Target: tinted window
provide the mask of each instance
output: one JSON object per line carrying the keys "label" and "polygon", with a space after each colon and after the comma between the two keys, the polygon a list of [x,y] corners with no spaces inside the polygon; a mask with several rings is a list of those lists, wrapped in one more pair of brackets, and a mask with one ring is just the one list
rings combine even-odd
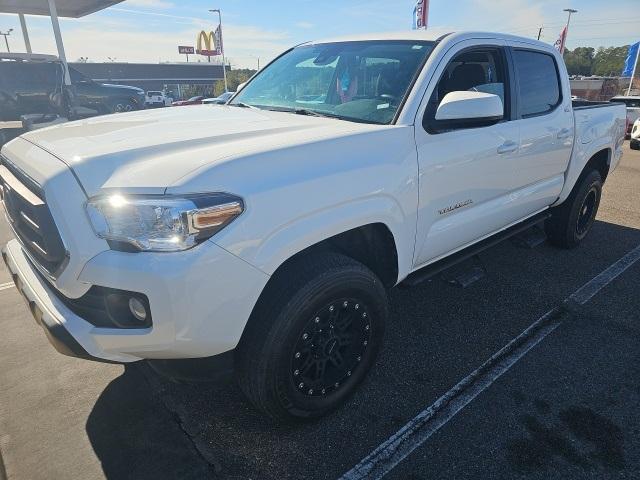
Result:
{"label": "tinted window", "polygon": [[83,74],[71,67],[68,67],[71,80],[72,83],[84,82],[88,82],[91,80]]}
{"label": "tinted window", "polygon": [[520,111],[523,117],[542,114],[552,111],[561,101],[560,82],[554,58],[550,55],[532,51],[514,50],[514,57],[515,68],[518,81]]}
{"label": "tinted window", "polygon": [[[497,95],[501,98],[504,108],[508,107],[506,96],[506,74],[503,60],[502,51],[494,48],[487,48],[463,52],[455,57],[449,64],[439,82],[435,94],[438,98],[434,100],[438,105],[448,93],[456,91],[471,91],[487,93]],[[502,112],[507,118],[507,110]]]}

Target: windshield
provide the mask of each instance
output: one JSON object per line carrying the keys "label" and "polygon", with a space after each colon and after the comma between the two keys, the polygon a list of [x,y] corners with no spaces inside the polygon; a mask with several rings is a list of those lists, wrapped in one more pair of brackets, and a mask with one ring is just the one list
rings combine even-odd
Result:
{"label": "windshield", "polygon": [[354,121],[384,124],[391,123],[411,84],[433,47],[434,42],[396,41],[382,41],[340,42],[297,47],[280,57],[258,74],[238,93],[231,103],[271,110],[286,111],[305,114],[324,115]]}

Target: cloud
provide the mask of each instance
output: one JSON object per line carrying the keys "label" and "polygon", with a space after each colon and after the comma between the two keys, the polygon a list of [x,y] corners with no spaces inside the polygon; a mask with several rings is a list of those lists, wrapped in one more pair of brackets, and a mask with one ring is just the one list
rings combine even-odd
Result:
{"label": "cloud", "polygon": [[164,9],[172,8],[174,5],[173,3],[163,0],[128,0],[127,5],[139,7],[155,8]]}
{"label": "cloud", "polygon": [[[67,21],[63,26],[63,39],[67,56],[71,62],[81,57],[89,57],[89,61],[98,62],[106,61],[107,57],[115,57],[119,61],[149,63],[172,61],[183,62],[185,57],[178,53],[177,45],[195,45],[197,33],[203,28],[211,26],[194,24],[174,31],[168,36],[165,31],[147,31],[136,28],[134,24],[127,21],[120,22],[114,19],[101,19],[95,22],[72,23]],[[258,27],[232,24],[224,24],[225,55],[234,59],[233,67],[255,67],[258,56],[262,65],[289,47],[292,42],[287,32],[267,30]],[[55,42],[49,28],[35,28],[31,29],[31,41],[38,52],[56,54]],[[206,57],[194,57],[205,61]]]}
{"label": "cloud", "polygon": [[304,21],[298,21],[300,22],[296,22],[295,25],[296,27],[305,29],[309,29],[314,27],[314,24]]}

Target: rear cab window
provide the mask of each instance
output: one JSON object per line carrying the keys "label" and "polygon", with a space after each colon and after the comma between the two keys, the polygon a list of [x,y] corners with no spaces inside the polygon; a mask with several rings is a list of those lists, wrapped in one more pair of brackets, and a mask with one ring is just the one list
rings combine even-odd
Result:
{"label": "rear cab window", "polygon": [[562,103],[562,93],[559,72],[554,56],[540,51],[513,49],[512,54],[517,85],[519,111],[522,118],[544,115],[553,111]]}

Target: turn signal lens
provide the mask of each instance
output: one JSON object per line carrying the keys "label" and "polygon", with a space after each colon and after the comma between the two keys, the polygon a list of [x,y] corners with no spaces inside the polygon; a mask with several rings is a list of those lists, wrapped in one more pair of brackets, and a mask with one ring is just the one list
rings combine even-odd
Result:
{"label": "turn signal lens", "polygon": [[220,227],[242,213],[242,205],[238,202],[232,202],[230,203],[224,204],[198,210],[191,214],[191,226],[197,230],[205,230]]}

